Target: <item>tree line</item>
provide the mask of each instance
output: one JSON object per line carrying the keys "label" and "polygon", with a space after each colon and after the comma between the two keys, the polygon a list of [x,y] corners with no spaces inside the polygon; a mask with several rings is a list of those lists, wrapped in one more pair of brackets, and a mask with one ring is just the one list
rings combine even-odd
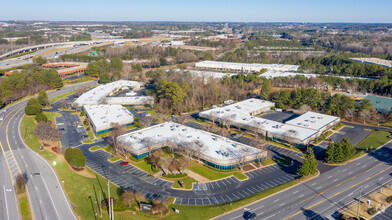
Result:
{"label": "tree line", "polygon": [[15,71],[11,74],[7,76],[3,77],[0,83],[0,96],[2,101],[1,105],[10,103],[19,99],[36,93],[42,90],[51,89],[62,88],[63,84],[62,80],[55,69],[51,69],[47,70],[39,67],[32,67],[34,68],[19,71]]}

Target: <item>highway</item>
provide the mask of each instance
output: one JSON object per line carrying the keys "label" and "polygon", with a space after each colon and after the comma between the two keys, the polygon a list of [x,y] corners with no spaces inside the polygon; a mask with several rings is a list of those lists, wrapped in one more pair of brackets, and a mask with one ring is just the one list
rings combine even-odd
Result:
{"label": "highway", "polygon": [[[0,167],[2,174],[0,178],[0,219],[20,219],[15,192],[13,189],[13,183],[17,174],[24,174],[27,180],[27,189],[34,219],[77,219],[73,212],[64,192],[62,186],[53,169],[47,162],[36,153],[31,150],[24,144],[20,135],[20,124],[24,114],[24,107],[27,101],[25,100],[4,109],[8,110],[3,114],[4,118],[0,123],[0,142],[1,152]],[[49,92],[47,96],[52,97],[75,90],[97,84],[98,83],[94,81],[66,87],[60,90]]]}
{"label": "highway", "polygon": [[359,195],[362,188],[362,195],[366,194],[375,189],[381,185],[391,182],[392,163],[391,159],[392,153],[392,143],[388,143],[387,145],[357,160],[330,170],[311,180],[298,185],[260,201],[218,217],[215,219],[242,219],[244,210],[248,210],[257,214],[257,219],[333,219],[339,214],[337,210],[354,201]]}

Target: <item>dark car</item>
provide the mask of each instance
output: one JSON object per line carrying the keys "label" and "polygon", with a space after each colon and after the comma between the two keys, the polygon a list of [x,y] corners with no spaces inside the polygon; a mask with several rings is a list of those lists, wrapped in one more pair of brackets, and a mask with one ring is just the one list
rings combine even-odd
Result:
{"label": "dark car", "polygon": [[248,211],[246,211],[245,213],[244,211],[243,218],[246,220],[255,219],[256,218],[256,214],[254,213],[252,213]]}
{"label": "dark car", "polygon": [[87,138],[89,136],[87,135],[81,135],[81,138]]}
{"label": "dark car", "polygon": [[130,163],[128,162],[122,162],[121,165],[122,166],[128,165]]}

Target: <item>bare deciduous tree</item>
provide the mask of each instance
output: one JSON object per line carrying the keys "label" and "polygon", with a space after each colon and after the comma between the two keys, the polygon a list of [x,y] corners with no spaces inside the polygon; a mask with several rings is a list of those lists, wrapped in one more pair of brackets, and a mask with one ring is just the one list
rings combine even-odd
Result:
{"label": "bare deciduous tree", "polygon": [[349,108],[351,109],[346,109],[344,113],[344,117],[351,120],[352,121],[354,120],[356,111],[355,110],[354,108]]}
{"label": "bare deciduous tree", "polygon": [[59,139],[60,135],[58,130],[53,126],[51,122],[39,122],[37,125],[37,126],[34,133],[36,134],[39,139],[46,141],[54,141]]}
{"label": "bare deciduous tree", "polygon": [[153,117],[149,116],[144,116],[146,117],[142,117],[140,120],[141,124],[142,123],[147,127],[149,127],[152,123],[154,119]]}

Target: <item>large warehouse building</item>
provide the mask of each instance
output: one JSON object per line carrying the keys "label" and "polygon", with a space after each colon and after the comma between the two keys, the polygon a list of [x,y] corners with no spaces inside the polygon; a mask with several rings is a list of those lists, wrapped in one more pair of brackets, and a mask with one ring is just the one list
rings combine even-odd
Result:
{"label": "large warehouse building", "polygon": [[243,72],[249,73],[254,72],[258,72],[263,69],[264,69],[283,72],[295,72],[299,69],[299,65],[295,65],[275,64],[271,64],[249,63],[234,63],[230,62],[208,61],[203,61],[195,64],[196,69],[197,68],[210,69],[225,70],[229,70]]}
{"label": "large warehouse building", "polygon": [[134,122],[134,118],[132,114],[124,107],[120,105],[85,105],[84,108],[87,117],[90,119],[93,130],[95,134],[99,134],[109,132],[116,124],[120,126],[129,126]]}
{"label": "large warehouse building", "polygon": [[81,108],[85,105],[108,104],[134,105],[141,105],[148,104],[150,105],[154,103],[154,98],[151,96],[139,96],[117,97],[109,97],[114,95],[121,90],[129,89],[136,90],[141,89],[144,85],[143,83],[135,81],[122,80],[118,80],[107,84],[101,85],[86,92],[79,97],[72,105],[75,108]]}
{"label": "large warehouse building", "polygon": [[340,122],[340,118],[336,117],[312,112],[308,112],[300,116],[285,123],[270,120],[254,116],[270,109],[275,103],[257,99],[249,99],[244,101],[236,103],[226,106],[212,109],[205,111],[199,113],[199,117],[207,119],[227,125],[246,129],[249,131],[271,138],[276,139],[293,144],[306,145],[311,141],[315,140],[319,135]]}
{"label": "large warehouse building", "polygon": [[167,146],[169,146],[175,149],[178,147],[184,147],[198,155],[197,158],[205,163],[218,169],[232,169],[240,164],[243,164],[255,161],[265,160],[267,156],[267,152],[253,147],[236,142],[224,137],[205,131],[196,129],[180,124],[172,122],[168,122],[136,131],[118,137],[117,140],[125,151],[137,158],[142,158],[152,151]]}

